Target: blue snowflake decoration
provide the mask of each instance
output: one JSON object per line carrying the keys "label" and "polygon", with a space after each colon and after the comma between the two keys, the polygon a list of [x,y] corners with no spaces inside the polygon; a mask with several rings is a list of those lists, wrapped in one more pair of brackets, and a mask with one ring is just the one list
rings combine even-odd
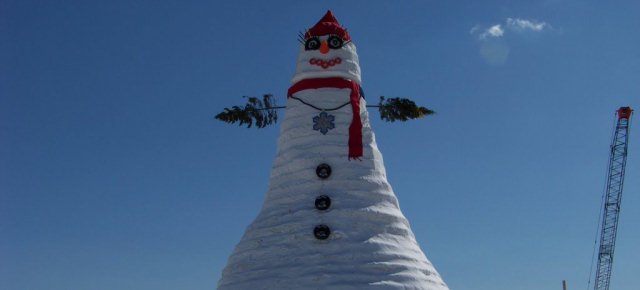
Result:
{"label": "blue snowflake decoration", "polygon": [[328,114],[325,112],[321,112],[318,116],[314,117],[313,118],[314,126],[313,124],[313,129],[317,131],[320,131],[323,135],[325,134],[330,130],[335,128],[335,124],[334,123],[335,117],[332,115]]}

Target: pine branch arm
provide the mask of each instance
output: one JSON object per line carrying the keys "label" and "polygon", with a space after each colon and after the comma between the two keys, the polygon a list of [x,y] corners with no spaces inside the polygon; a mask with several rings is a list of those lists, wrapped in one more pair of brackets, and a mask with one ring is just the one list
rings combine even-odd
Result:
{"label": "pine branch arm", "polygon": [[277,121],[277,113],[276,109],[285,108],[283,107],[279,107],[275,105],[275,100],[271,94],[265,94],[261,100],[255,97],[246,97],[248,100],[244,107],[234,106],[230,108],[226,108],[215,116],[216,119],[230,124],[237,123],[241,126],[246,124],[247,128],[251,128],[254,123],[257,128],[263,128],[269,125],[275,124]]}
{"label": "pine branch arm", "polygon": [[391,98],[385,99],[385,97],[381,95],[378,105],[372,105],[366,107],[377,107],[379,111],[381,119],[387,122],[394,122],[397,120],[404,122],[409,120],[421,118],[425,117],[429,115],[435,114],[435,111],[425,107],[416,105],[412,100],[405,98]]}

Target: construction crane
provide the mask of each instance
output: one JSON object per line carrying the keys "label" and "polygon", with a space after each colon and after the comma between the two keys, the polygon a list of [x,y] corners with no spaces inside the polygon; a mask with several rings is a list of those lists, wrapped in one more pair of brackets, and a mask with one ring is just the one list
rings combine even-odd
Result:
{"label": "construction crane", "polygon": [[600,225],[600,235],[599,248],[596,274],[594,281],[594,290],[609,290],[610,282],[619,217],[623,187],[626,163],[628,144],[628,138],[630,121],[633,110],[629,107],[621,107],[616,111],[617,115],[617,121],[611,147],[608,169],[608,174],[603,201],[602,219]]}

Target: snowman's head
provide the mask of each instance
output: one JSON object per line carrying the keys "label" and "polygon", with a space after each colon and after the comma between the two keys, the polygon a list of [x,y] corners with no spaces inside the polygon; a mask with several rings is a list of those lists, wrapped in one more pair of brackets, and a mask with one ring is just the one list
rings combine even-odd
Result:
{"label": "snowman's head", "polygon": [[316,25],[305,32],[301,37],[301,47],[297,62],[296,72],[292,80],[292,84],[304,79],[318,78],[341,77],[360,83],[361,79],[359,63],[355,45],[351,41],[349,34],[337,21],[330,10],[325,15]]}

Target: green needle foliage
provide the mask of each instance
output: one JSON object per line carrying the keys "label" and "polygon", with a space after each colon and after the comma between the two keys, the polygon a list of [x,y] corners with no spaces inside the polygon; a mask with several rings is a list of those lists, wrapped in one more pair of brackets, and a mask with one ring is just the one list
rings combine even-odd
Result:
{"label": "green needle foliage", "polygon": [[434,114],[435,112],[425,107],[418,106],[411,100],[404,98],[392,98],[386,99],[381,95],[378,107],[381,119],[388,122],[393,122],[397,120],[405,122],[403,121],[425,117],[425,116]]}
{"label": "green needle foliage", "polygon": [[240,126],[247,124],[247,128],[250,128],[255,121],[256,128],[263,128],[277,122],[277,114],[276,109],[283,108],[285,107],[276,107],[274,99],[271,94],[264,94],[262,101],[256,97],[246,97],[248,101],[243,108],[238,106],[234,106],[231,108],[225,108],[224,111],[215,116],[216,119],[229,123],[234,123],[239,122]]}
{"label": "green needle foliage", "polygon": [[[246,124],[247,128],[251,128],[254,123],[257,128],[262,128],[277,123],[277,109],[286,108],[282,106],[275,106],[274,97],[270,94],[265,94],[261,100],[256,97],[246,97],[248,100],[244,107],[236,106],[229,108],[225,108],[224,111],[216,115],[215,118],[227,123],[237,123],[241,126]],[[413,119],[421,118],[436,113],[426,107],[418,106],[411,99],[401,98],[391,98],[385,99],[381,95],[379,105],[372,105],[366,107],[377,107],[379,111],[381,119],[388,122],[402,121],[403,122]]]}

